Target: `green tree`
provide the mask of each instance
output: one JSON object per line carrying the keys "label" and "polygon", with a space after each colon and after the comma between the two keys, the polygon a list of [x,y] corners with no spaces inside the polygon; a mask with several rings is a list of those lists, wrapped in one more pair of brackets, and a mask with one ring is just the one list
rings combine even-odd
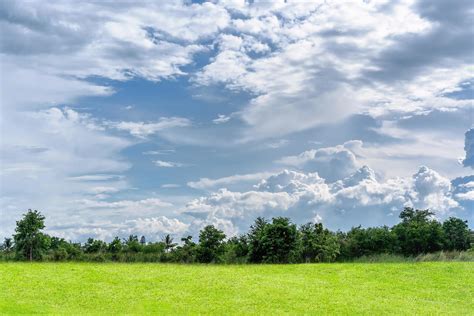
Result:
{"label": "green tree", "polygon": [[254,223],[250,228],[250,231],[247,236],[248,252],[248,260],[253,263],[259,263],[263,262],[265,251],[262,244],[264,233],[265,228],[268,224],[268,221],[262,217],[257,217]]}
{"label": "green tree", "polygon": [[107,249],[107,245],[104,241],[91,238],[88,238],[83,248],[85,253],[94,253],[105,252]]}
{"label": "green tree", "polygon": [[196,257],[197,247],[196,243],[192,241],[192,236],[189,236],[181,238],[182,244],[182,245],[177,247],[173,252],[173,261],[177,262],[186,263],[192,263],[196,261]]}
{"label": "green tree", "polygon": [[224,233],[220,230],[216,228],[212,225],[208,225],[201,230],[199,236],[198,261],[204,263],[218,262],[220,256],[223,252],[223,241],[226,237]]}
{"label": "green tree", "polygon": [[357,227],[353,227],[347,234],[343,234],[343,240],[341,243],[341,254],[342,258],[347,259],[356,258],[362,256],[368,256],[376,254],[392,253],[396,250],[397,240],[397,236],[388,226],[368,228],[365,229],[359,226]]}
{"label": "green tree", "polygon": [[116,236],[108,246],[108,250],[114,257],[116,259],[118,254],[122,251],[123,246],[121,241],[120,238],[117,237]]}
{"label": "green tree", "polygon": [[165,248],[166,252],[170,252],[177,244],[173,242],[173,238],[168,234],[162,239],[162,241],[165,245]]}
{"label": "green tree", "polygon": [[139,241],[138,238],[138,236],[134,235],[130,235],[125,241],[124,243],[126,251],[136,253],[140,252],[142,250],[142,246]]}
{"label": "green tree", "polygon": [[336,235],[327,229],[325,229],[321,223],[308,223],[300,227],[301,241],[301,254],[303,262],[329,262],[334,261],[339,254],[340,250],[340,246]]}
{"label": "green tree", "polygon": [[298,240],[299,234],[296,225],[291,223],[288,218],[280,217],[272,218],[272,222],[264,226],[262,239],[261,240],[263,252],[263,262],[270,263],[287,263],[295,257],[295,252],[298,248]]}
{"label": "green tree", "polygon": [[226,263],[246,263],[248,260],[249,246],[248,248],[247,236],[243,235],[241,236],[235,236],[228,239],[224,244],[224,253],[222,256],[222,261]]}
{"label": "green tree", "polygon": [[23,219],[16,222],[16,227],[14,236],[15,248],[18,257],[25,258],[30,261],[40,259],[45,250],[49,247],[48,243],[49,239],[46,235],[41,232],[45,227],[44,223],[45,217],[38,211],[29,209],[27,213],[23,215]]}
{"label": "green tree", "polygon": [[9,253],[13,250],[13,243],[11,238],[5,238],[3,243],[2,246],[2,250],[6,253],[8,254]]}
{"label": "green tree", "polygon": [[401,212],[400,216],[402,222],[394,226],[393,230],[397,237],[398,241],[398,245],[402,254],[407,255],[417,255],[423,253],[435,252],[441,250],[443,246],[443,229],[441,224],[436,220],[431,218],[434,213],[428,210],[416,210],[407,207]]}
{"label": "green tree", "polygon": [[466,250],[470,248],[470,233],[467,222],[455,217],[451,217],[443,223],[444,241],[444,248],[447,250]]}

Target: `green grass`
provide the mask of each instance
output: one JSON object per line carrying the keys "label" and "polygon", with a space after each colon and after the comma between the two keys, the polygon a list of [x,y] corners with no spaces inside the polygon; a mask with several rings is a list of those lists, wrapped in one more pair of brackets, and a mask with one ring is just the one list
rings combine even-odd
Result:
{"label": "green grass", "polygon": [[474,315],[474,262],[430,262],[426,263],[355,263],[333,264],[281,265],[200,265],[84,263],[0,263],[0,314],[28,314],[37,313],[60,314],[141,314],[147,313],[172,314],[214,314],[218,315],[239,314],[365,314],[369,315],[388,314],[437,314]]}

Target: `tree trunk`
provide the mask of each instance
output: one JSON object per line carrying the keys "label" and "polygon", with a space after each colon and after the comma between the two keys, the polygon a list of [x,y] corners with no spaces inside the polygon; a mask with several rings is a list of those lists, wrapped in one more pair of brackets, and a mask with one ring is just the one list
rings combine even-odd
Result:
{"label": "tree trunk", "polygon": [[32,253],[32,247],[30,247],[29,250],[29,261],[32,261],[33,260]]}

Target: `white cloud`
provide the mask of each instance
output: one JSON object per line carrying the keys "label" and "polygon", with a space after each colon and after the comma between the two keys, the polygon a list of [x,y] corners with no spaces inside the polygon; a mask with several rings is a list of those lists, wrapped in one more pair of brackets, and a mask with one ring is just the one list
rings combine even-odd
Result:
{"label": "white cloud", "polygon": [[190,225],[183,222],[175,218],[169,218],[165,216],[159,216],[161,217],[143,218],[139,218],[135,220],[132,220],[125,222],[125,225],[129,227],[121,230],[125,230],[131,234],[159,235],[163,235],[167,234],[176,235],[181,237],[189,228]]}
{"label": "white cloud", "polygon": [[106,201],[88,200],[89,199],[77,200],[76,202],[78,206],[78,209],[99,209],[120,210],[138,212],[143,212],[147,211],[156,210],[162,207],[169,207],[173,205],[156,198],[149,198],[142,200],[123,200],[110,202]]}
{"label": "white cloud", "polygon": [[71,201],[93,194],[105,194],[98,192],[92,192],[91,188],[103,187],[115,192],[129,189],[129,183],[120,174],[130,168],[130,163],[121,158],[120,152],[131,144],[128,141],[108,134],[91,118],[69,109],[50,108],[39,112],[9,112],[7,117],[2,116],[2,131],[1,158],[0,189],[3,197],[0,201],[3,216],[0,220],[1,233],[11,232],[15,220],[19,218],[22,212],[29,208],[37,208],[56,217],[68,216],[74,211],[68,206]]}
{"label": "white cloud", "polygon": [[152,162],[158,167],[169,168],[182,167],[186,166],[185,164],[177,162],[166,161],[160,160],[156,160]]}
{"label": "white cloud", "polygon": [[[409,113],[471,106],[469,101],[452,99],[442,96],[447,92],[454,91],[461,82],[471,77],[472,49],[463,44],[473,35],[467,23],[472,18],[468,3],[464,2],[446,8],[442,1],[429,5],[408,0],[389,3],[349,2],[345,1],[269,4],[255,3],[248,5],[224,4],[245,17],[232,19],[229,27],[234,34],[221,34],[216,41],[218,53],[194,78],[195,82],[202,85],[223,84],[229,89],[250,92],[253,97],[246,107],[237,113],[249,127],[243,132],[242,141],[278,136],[341,120],[354,113],[367,112],[375,116],[402,112]],[[264,45],[263,54],[256,56],[248,51],[246,46],[251,40]],[[438,50],[427,49],[434,41]],[[438,12],[448,11],[449,15],[443,18]],[[455,32],[457,28],[464,31]],[[426,56],[418,58],[412,56]]]}
{"label": "white cloud", "polygon": [[261,172],[263,173],[258,173],[239,175],[240,174],[220,178],[216,179],[202,178],[197,181],[191,181],[187,183],[188,186],[195,189],[202,189],[200,190],[215,188],[225,187],[236,183],[247,182],[254,182],[262,179],[267,177],[271,174],[267,172]]}
{"label": "white cloud", "polygon": [[213,123],[216,124],[222,124],[228,122],[231,118],[230,116],[226,116],[226,115],[219,114],[217,118],[213,120]]}
{"label": "white cloud", "polygon": [[143,152],[144,155],[164,155],[173,153],[176,151],[173,149],[162,149],[158,150],[152,150]]}
{"label": "white cloud", "polygon": [[182,186],[178,184],[174,184],[170,183],[171,184],[164,184],[160,186],[163,188],[178,188]]}
{"label": "white cloud", "polygon": [[456,198],[462,200],[469,200],[474,201],[474,190],[472,190],[464,193],[460,193],[456,195]]}
{"label": "white cloud", "polygon": [[329,184],[316,173],[304,173],[286,170],[270,176],[259,183],[252,191],[238,192],[221,189],[207,196],[196,199],[190,202],[183,211],[187,214],[202,220],[204,218],[210,221],[217,219],[227,220],[232,222],[234,230],[246,230],[256,216],[270,217],[280,215],[287,216],[300,223],[311,221],[316,218],[333,228],[342,228],[346,229],[356,225],[378,225],[398,222],[396,214],[406,206],[410,206],[418,208],[429,208],[435,212],[437,216],[443,218],[453,214],[462,214],[462,209],[453,195],[449,180],[441,176],[436,172],[426,167],[421,167],[419,171],[409,178],[393,178],[380,182],[375,177],[374,171],[364,166],[348,178]]}
{"label": "white cloud", "polygon": [[355,155],[352,150],[355,148],[362,146],[362,142],[357,140],[353,140],[337,146],[315,149],[304,152],[296,156],[286,156],[276,161],[276,162],[284,165],[300,167],[306,169],[304,170],[316,171],[328,181],[334,181],[348,176],[358,168],[358,163]]}
{"label": "white cloud", "polygon": [[120,122],[106,122],[105,125],[116,129],[129,132],[132,135],[139,138],[146,138],[146,137],[157,133],[163,130],[172,128],[189,126],[191,123],[188,119],[184,118],[174,117],[162,117],[156,122],[151,123],[141,122],[128,122],[124,121]]}
{"label": "white cloud", "polygon": [[113,222],[109,220],[103,220],[92,223],[83,223],[80,225],[76,225],[56,223],[53,226],[47,227],[47,233],[64,238],[75,241],[79,240],[83,241],[90,237],[110,241],[116,236],[122,238],[126,238],[130,235],[145,235],[147,241],[159,241],[164,235],[169,234],[176,237],[180,237],[188,230],[190,225],[183,222],[175,218],[170,218],[166,216],[158,216],[156,217],[139,217],[135,219]]}

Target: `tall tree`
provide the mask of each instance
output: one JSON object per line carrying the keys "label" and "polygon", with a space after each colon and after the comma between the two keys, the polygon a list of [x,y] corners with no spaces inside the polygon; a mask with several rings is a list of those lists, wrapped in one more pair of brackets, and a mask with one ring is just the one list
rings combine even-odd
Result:
{"label": "tall tree", "polygon": [[16,227],[14,237],[16,252],[19,257],[27,258],[30,261],[40,259],[43,253],[48,247],[48,237],[40,231],[45,228],[44,222],[45,218],[39,211],[29,209],[27,213],[23,215],[23,219],[16,222]]}
{"label": "tall tree", "polygon": [[336,235],[323,227],[322,223],[308,223],[300,227],[301,239],[301,254],[304,262],[327,262],[334,261],[339,254],[340,246]]}
{"label": "tall tree", "polygon": [[223,241],[226,237],[224,233],[220,230],[216,228],[212,225],[208,225],[201,230],[199,236],[198,260],[203,263],[218,262],[219,258],[223,251]]}
{"label": "tall tree", "polygon": [[168,234],[162,240],[165,245],[165,249],[167,253],[168,252],[172,250],[177,244],[173,242],[173,238]]}
{"label": "tall tree", "polygon": [[13,243],[11,238],[5,238],[2,246],[3,251],[7,252],[5,253],[10,253],[13,248]]}
{"label": "tall tree", "polygon": [[115,237],[112,241],[108,246],[108,251],[113,254],[116,259],[116,255],[122,251],[123,246],[121,241],[119,237]]}
{"label": "tall tree", "polygon": [[83,248],[85,253],[92,253],[105,252],[107,249],[107,243],[101,240],[94,239],[92,238],[88,238],[87,242],[85,243]]}
{"label": "tall tree", "polygon": [[264,255],[263,256],[263,262],[270,263],[288,263],[295,254],[295,250],[297,250],[299,234],[296,225],[291,223],[288,218],[280,217],[272,218],[272,223],[265,225],[263,232],[262,241],[261,240]]}
{"label": "tall tree", "polygon": [[124,242],[126,249],[126,251],[131,252],[140,252],[142,248],[142,245],[139,243],[138,236],[134,235],[130,235]]}
{"label": "tall tree", "polygon": [[465,250],[469,249],[470,245],[470,234],[467,222],[462,220],[458,218],[450,217],[448,220],[444,221],[443,226],[444,235],[445,239],[445,250]]}
{"label": "tall tree", "polygon": [[405,255],[417,255],[423,253],[435,252],[441,250],[443,246],[443,232],[442,225],[431,216],[435,214],[428,210],[415,210],[412,208],[407,207],[401,212],[400,216],[402,222],[394,226],[393,230],[397,237],[401,253]]}
{"label": "tall tree", "polygon": [[250,228],[250,232],[249,232],[247,237],[248,247],[249,261],[253,263],[258,263],[262,262],[265,255],[262,242],[265,228],[268,224],[268,221],[262,217],[257,217],[254,223]]}

